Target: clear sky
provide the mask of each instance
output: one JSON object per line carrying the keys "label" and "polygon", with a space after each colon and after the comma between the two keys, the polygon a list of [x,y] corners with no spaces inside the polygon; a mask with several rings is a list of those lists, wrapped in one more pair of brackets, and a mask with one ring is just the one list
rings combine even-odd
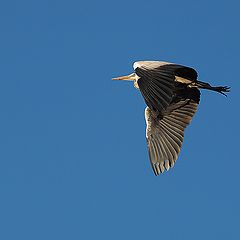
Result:
{"label": "clear sky", "polygon": [[[156,0],[142,1],[114,1],[68,0],[10,1],[0,3],[0,201],[0,239],[6,240],[101,239],[162,239],[167,240],[240,239],[240,196],[239,185],[240,181],[239,136],[239,78],[240,32],[239,1],[177,1]],[[200,79],[215,85],[230,85],[232,90],[228,97],[208,91],[202,92],[199,110],[187,130],[181,153],[175,167],[163,175],[155,177],[150,166],[145,138],[144,101],[131,82],[113,82],[110,78],[133,72],[132,63],[138,60],[164,60],[197,68]]]}

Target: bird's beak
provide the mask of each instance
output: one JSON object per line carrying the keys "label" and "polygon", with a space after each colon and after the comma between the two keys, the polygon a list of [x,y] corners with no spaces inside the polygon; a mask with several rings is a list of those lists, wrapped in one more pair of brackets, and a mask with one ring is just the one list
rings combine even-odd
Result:
{"label": "bird's beak", "polygon": [[132,81],[136,80],[136,77],[135,73],[132,73],[132,74],[125,76],[120,77],[112,78],[112,80],[125,80]]}

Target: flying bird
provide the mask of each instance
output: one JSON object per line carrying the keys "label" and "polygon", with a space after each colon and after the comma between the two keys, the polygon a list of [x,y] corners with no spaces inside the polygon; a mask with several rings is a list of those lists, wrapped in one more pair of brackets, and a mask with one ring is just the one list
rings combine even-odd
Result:
{"label": "flying bird", "polygon": [[145,110],[146,130],[146,136],[150,161],[155,175],[158,175],[166,170],[167,171],[174,166],[180,152],[184,137],[185,128],[188,126],[197,110],[200,99],[200,93],[199,89],[205,89],[215,91],[226,96],[225,92],[229,92],[231,87],[225,86],[214,87],[205,82],[197,80],[197,72],[192,68],[173,63],[158,61],[138,61],[133,64],[134,73],[121,77],[113,78],[113,80],[127,80],[134,81],[134,85],[136,89],[139,89],[145,101],[147,106]]}

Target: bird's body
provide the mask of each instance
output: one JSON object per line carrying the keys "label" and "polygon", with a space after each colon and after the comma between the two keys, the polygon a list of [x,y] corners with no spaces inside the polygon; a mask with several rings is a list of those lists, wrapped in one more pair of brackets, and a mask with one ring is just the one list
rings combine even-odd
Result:
{"label": "bird's body", "polygon": [[135,62],[133,66],[135,73],[123,77],[113,78],[116,80],[133,80],[135,88],[139,89],[147,105],[145,110],[146,128],[146,136],[151,164],[155,175],[158,175],[171,167],[173,167],[179,155],[184,136],[184,130],[191,121],[197,109],[200,99],[200,93],[199,88],[213,90],[225,95],[224,93],[229,91],[229,87],[213,87],[207,83],[203,82],[197,80],[197,73],[194,69],[177,64],[159,61],[138,61],[140,62]]}

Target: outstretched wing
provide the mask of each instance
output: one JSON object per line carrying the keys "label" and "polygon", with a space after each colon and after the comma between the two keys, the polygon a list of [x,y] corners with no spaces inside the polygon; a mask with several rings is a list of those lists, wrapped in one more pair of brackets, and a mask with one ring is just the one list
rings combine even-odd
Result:
{"label": "outstretched wing", "polygon": [[179,90],[177,97],[175,97],[164,114],[165,115],[160,115],[158,112],[154,111],[147,107],[145,111],[145,117],[147,125],[146,134],[149,153],[150,159],[154,173],[158,175],[171,167],[173,167],[178,157],[183,142],[185,129],[192,119],[197,109],[200,97],[200,93],[198,89],[193,89],[187,88],[184,90]]}

